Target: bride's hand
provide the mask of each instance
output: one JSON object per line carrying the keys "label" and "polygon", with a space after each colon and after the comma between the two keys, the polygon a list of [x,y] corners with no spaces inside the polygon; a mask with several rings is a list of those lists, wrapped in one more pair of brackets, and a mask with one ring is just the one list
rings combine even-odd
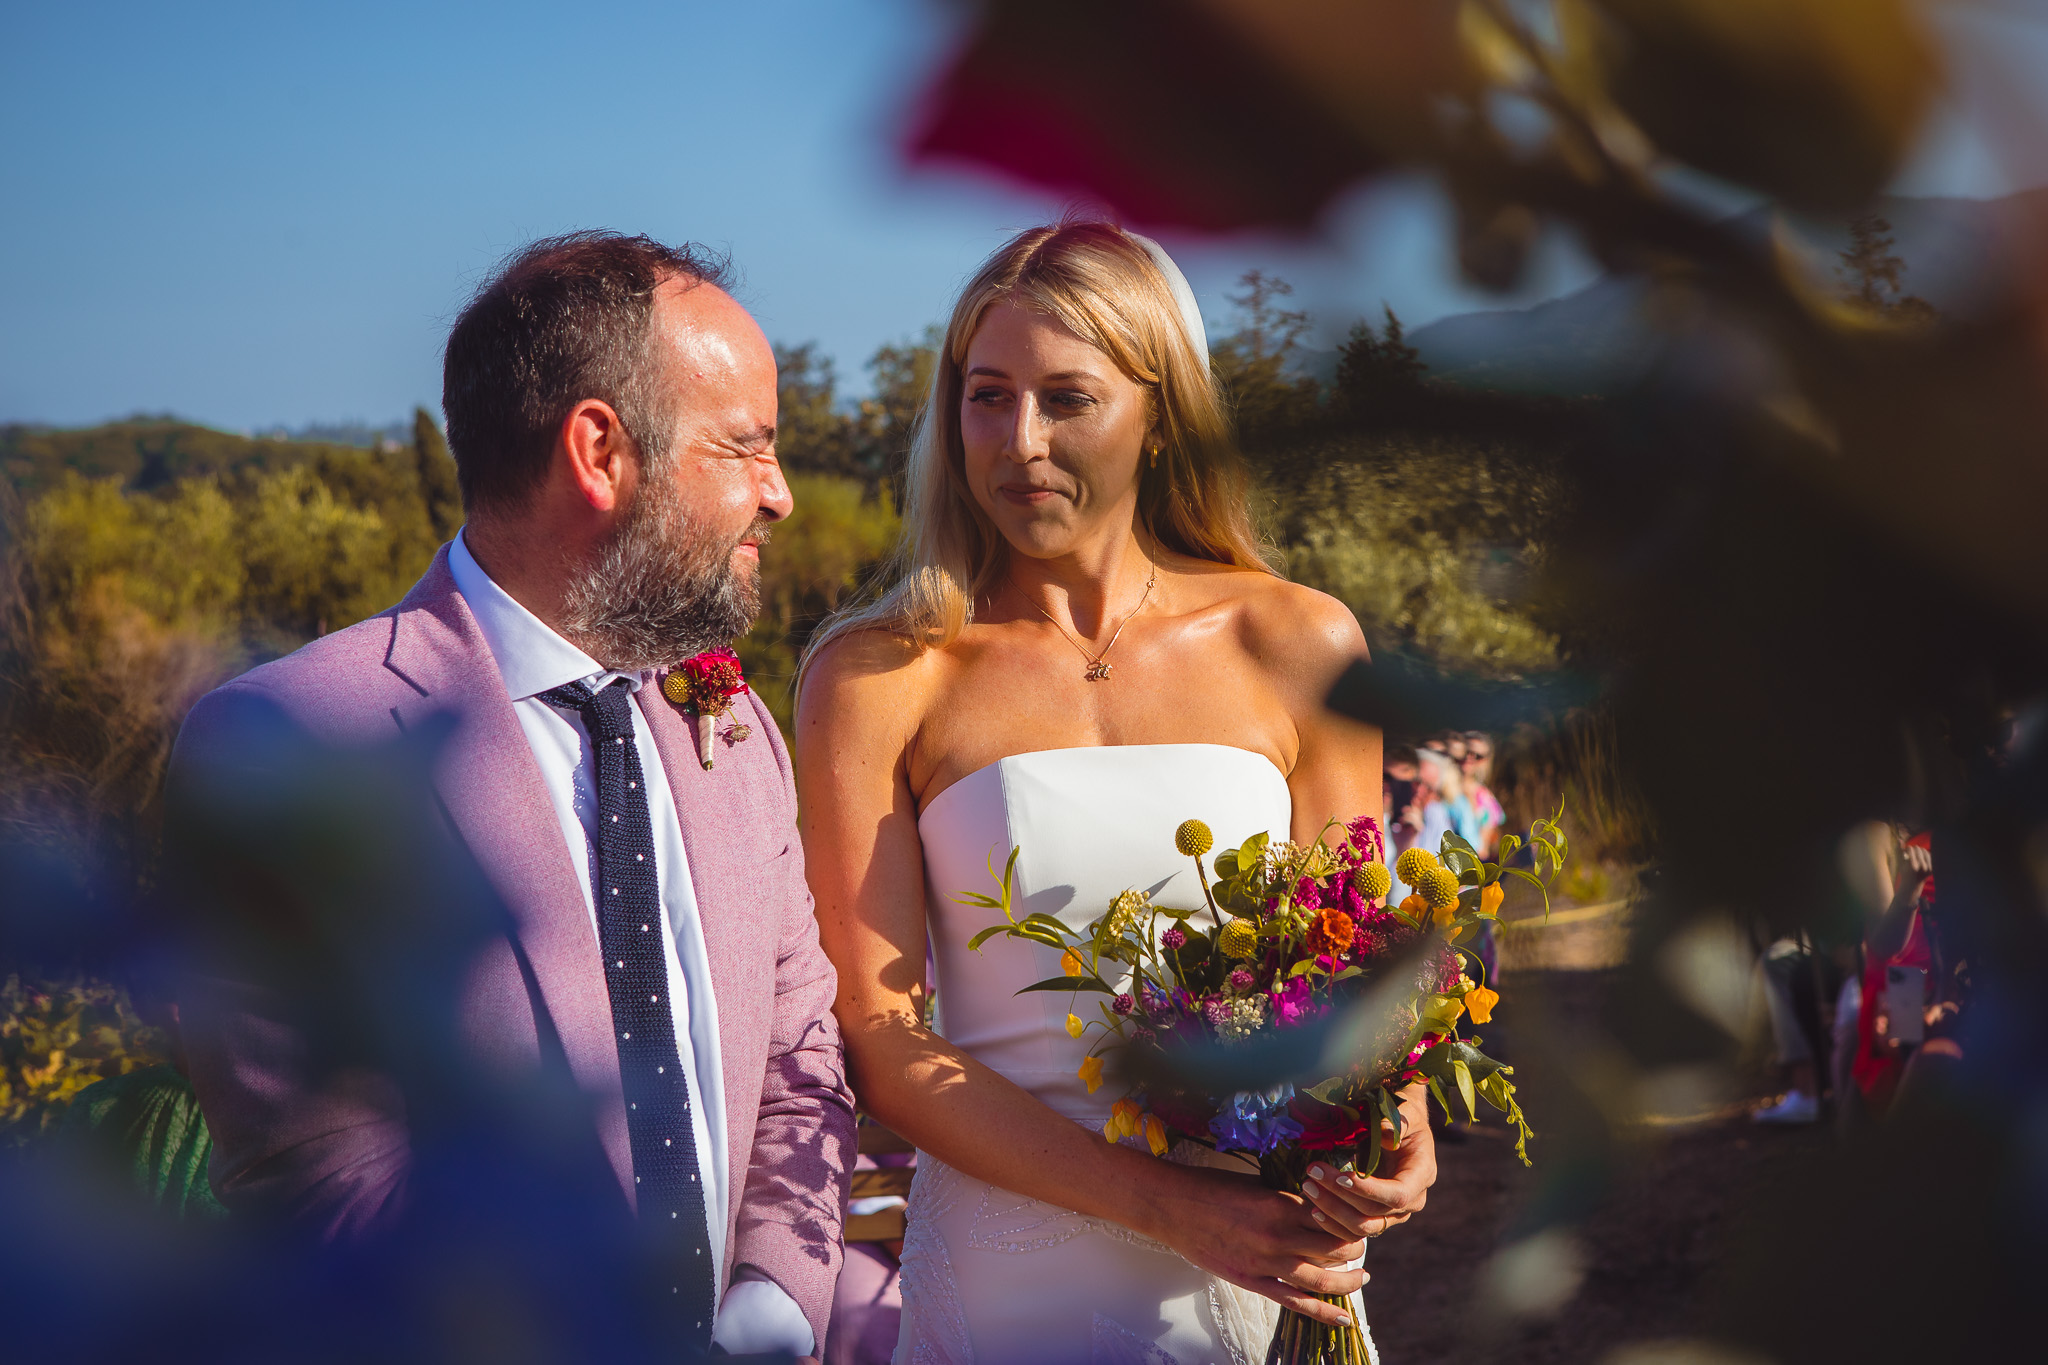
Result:
{"label": "bride's hand", "polygon": [[1161,1165],[1171,1172],[1173,1182],[1157,1211],[1156,1226],[1145,1230],[1197,1266],[1233,1284],[1272,1299],[1301,1314],[1335,1326],[1350,1322],[1348,1312],[1311,1294],[1350,1294],[1368,1278],[1363,1271],[1343,1268],[1364,1255],[1363,1240],[1337,1236],[1315,1222],[1312,1208],[1297,1196],[1268,1189],[1254,1176],[1206,1168]]}
{"label": "bride's hand", "polygon": [[1373,1177],[1356,1176],[1319,1163],[1311,1166],[1303,1188],[1319,1224],[1345,1237],[1377,1237],[1421,1209],[1437,1174],[1433,1135],[1429,1122],[1426,1089],[1416,1084],[1402,1093],[1402,1133],[1396,1142],[1389,1127],[1383,1134],[1383,1154]]}

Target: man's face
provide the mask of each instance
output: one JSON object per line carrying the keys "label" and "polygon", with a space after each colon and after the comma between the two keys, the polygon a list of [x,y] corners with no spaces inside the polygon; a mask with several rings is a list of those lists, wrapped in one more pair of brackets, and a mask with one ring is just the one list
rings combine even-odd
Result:
{"label": "man's face", "polygon": [[749,314],[721,290],[674,279],[657,293],[648,341],[657,389],[646,406],[668,424],[666,448],[649,432],[619,519],[593,562],[577,574],[568,594],[566,631],[600,662],[621,672],[664,667],[745,633],[759,609],[759,548],[771,523],[788,515],[793,503],[775,455],[777,388],[773,351]]}

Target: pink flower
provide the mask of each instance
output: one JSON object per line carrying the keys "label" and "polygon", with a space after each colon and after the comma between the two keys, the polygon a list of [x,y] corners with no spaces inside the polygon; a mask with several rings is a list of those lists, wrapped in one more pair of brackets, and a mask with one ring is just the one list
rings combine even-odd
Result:
{"label": "pink flower", "polygon": [[1230,1021],[1232,1014],[1231,1006],[1227,1000],[1218,997],[1207,1000],[1203,1006],[1203,1012],[1208,1022],[1212,1025],[1220,1027]]}
{"label": "pink flower", "polygon": [[1187,936],[1180,926],[1176,925],[1168,928],[1162,935],[1161,940],[1162,946],[1169,951],[1177,951],[1187,943]]}
{"label": "pink flower", "polygon": [[1227,982],[1232,989],[1241,993],[1250,990],[1254,982],[1254,978],[1249,970],[1241,967],[1231,971]]}
{"label": "pink flower", "polygon": [[1121,993],[1115,996],[1111,1007],[1113,1012],[1119,1016],[1126,1016],[1132,1013],[1135,1006],[1135,1001],[1129,993]]}

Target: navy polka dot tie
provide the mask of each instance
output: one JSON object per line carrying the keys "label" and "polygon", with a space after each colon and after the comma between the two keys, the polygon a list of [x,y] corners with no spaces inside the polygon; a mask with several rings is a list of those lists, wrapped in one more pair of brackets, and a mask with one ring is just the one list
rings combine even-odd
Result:
{"label": "navy polka dot tie", "polygon": [[619,680],[595,693],[580,681],[540,694],[544,702],[581,715],[595,752],[598,818],[596,902],[599,933],[622,1077],[639,1217],[656,1232],[675,1269],[662,1286],[688,1340],[699,1352],[707,1348],[714,1317],[716,1273],[709,1248],[705,1198],[691,1116],[692,1096],[679,1056],[660,919],[662,915],[649,804],[632,724],[632,704],[626,682]]}

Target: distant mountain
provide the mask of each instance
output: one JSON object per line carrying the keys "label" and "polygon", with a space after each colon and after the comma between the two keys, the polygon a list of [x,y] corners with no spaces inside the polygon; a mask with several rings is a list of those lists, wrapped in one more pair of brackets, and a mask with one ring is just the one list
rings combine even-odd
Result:
{"label": "distant mountain", "polygon": [[[1416,329],[1407,336],[1436,378],[1472,387],[1565,394],[1611,394],[1631,387],[1658,366],[1685,354],[1703,335],[1726,341],[1727,333],[1710,317],[1659,314],[1660,301],[1645,280],[1609,276],[1567,296],[1528,308],[1453,315]],[[2037,189],[1995,200],[1888,197],[1877,208],[1892,224],[1896,252],[1906,263],[1904,288],[1950,316],[1965,317],[1982,312],[2015,287],[2024,268],[2023,237],[2048,222],[2048,189]],[[1802,223],[1797,226],[1822,281],[1834,282],[1835,254],[1849,243],[1847,223]],[[1770,230],[1769,211],[1759,208],[1739,216],[1736,227],[1761,237]]]}

